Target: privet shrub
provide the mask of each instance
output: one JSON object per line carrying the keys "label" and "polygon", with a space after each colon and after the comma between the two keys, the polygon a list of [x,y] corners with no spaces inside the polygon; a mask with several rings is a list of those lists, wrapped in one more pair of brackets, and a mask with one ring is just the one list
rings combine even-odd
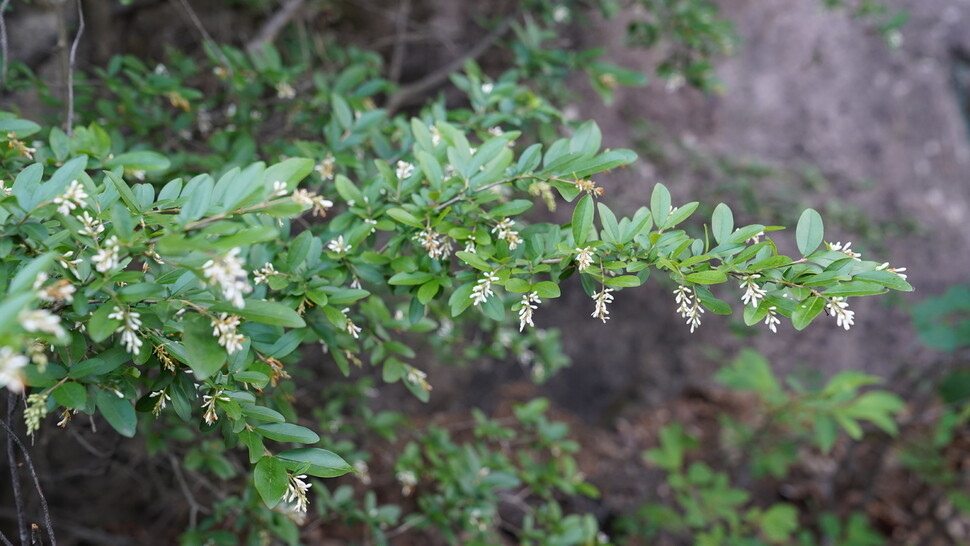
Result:
{"label": "privet shrub", "polygon": [[[190,450],[183,465],[227,478],[237,473],[225,450],[248,454],[248,483],[182,536],[186,544],[269,541],[267,532],[292,543],[300,539],[297,525],[308,510],[368,528],[379,543],[408,529],[434,527],[449,541],[489,543],[498,531],[498,493],[526,485],[535,505],[518,530],[520,540],[586,543],[603,540],[594,517],[564,514],[557,494],[597,494],[577,471],[567,426],[546,419],[542,400],[518,407],[516,430],[477,413],[474,448],[461,446],[446,429],[429,429],[408,443],[394,468],[404,496],[415,495],[421,512],[405,516],[398,505],[379,505],[373,494],[356,500],[347,486],[331,491],[311,478],[330,478],[353,472],[367,483],[369,455],[341,433],[340,416],[356,412],[354,433],[397,438],[402,415],[360,410],[361,385],[323,401],[315,416],[297,415],[290,392],[303,347],[325,352],[345,376],[356,366],[376,367],[386,383],[401,383],[422,401],[431,396],[435,373],[415,359],[414,334],[438,333],[445,347],[457,325],[471,324],[504,339],[497,350],[525,354],[533,376],[542,381],[565,363],[554,332],[541,331],[545,301],[559,297],[562,281],[577,275],[589,299],[589,321],[608,322],[612,302],[656,272],[675,282],[670,307],[693,333],[711,315],[741,310],[745,324],[774,330],[785,319],[801,330],[824,312],[846,330],[855,322],[850,299],[912,288],[889,264],[865,260],[848,244],[826,242],[821,216],[806,209],[793,230],[799,254],[783,256],[771,237],[781,226],[736,225],[730,208],[719,203],[710,218],[692,218],[700,203],[675,203],[660,183],[630,217],[605,204],[597,177],[637,161],[633,151],[603,149],[595,122],[566,123],[558,107],[524,82],[552,66],[574,68],[584,57],[540,56],[548,31],[571,14],[543,5],[534,8],[546,18],[517,29],[516,68],[492,81],[472,62],[451,80],[467,97],[468,107],[448,109],[439,100],[412,116],[377,108],[376,95],[394,90],[382,77],[377,55],[333,46],[330,72],[308,72],[305,61],[269,45],[248,55],[234,48],[210,49],[211,66],[172,51],[169,63],[150,69],[133,57],[116,57],[97,77],[107,85],[100,96],[79,85],[80,124],[67,131],[0,113],[0,385],[25,397],[24,421],[29,435],[46,426],[69,427],[78,414],[98,415],[122,436],[145,435],[153,452],[165,451],[172,436],[215,439]],[[673,80],[711,86],[705,57],[725,46],[727,27],[709,26],[699,53],[661,67]],[[593,84],[607,98],[615,85],[643,83],[636,74],[603,63],[591,65]],[[536,205],[573,207],[570,223],[531,222],[526,213]],[[185,83],[188,77],[213,70],[224,88],[208,97]],[[657,22],[631,27],[632,36],[650,46],[657,38]],[[773,509],[744,520],[762,526],[790,514]],[[505,442],[516,435],[530,447],[509,454]],[[656,461],[678,436],[668,431]],[[680,473],[682,461],[670,458],[663,468]],[[815,434],[827,438],[836,427],[831,422]],[[687,3],[706,13],[706,2]]]}

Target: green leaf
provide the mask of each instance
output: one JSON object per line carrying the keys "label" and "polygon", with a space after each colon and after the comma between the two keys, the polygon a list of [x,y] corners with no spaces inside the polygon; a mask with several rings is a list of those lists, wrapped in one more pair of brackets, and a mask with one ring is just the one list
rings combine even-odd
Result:
{"label": "green leaf", "polygon": [[322,478],[330,478],[340,476],[354,471],[353,467],[338,455],[328,450],[317,448],[298,448],[281,452],[277,456],[282,460],[297,464],[294,468],[304,468],[305,464],[310,466],[304,470],[308,474]]}
{"label": "green leaf", "polygon": [[314,161],[307,158],[290,158],[282,162],[272,165],[266,169],[263,176],[264,186],[272,188],[275,182],[280,181],[287,183],[287,189],[291,191],[296,188],[298,182],[304,179],[312,172],[314,165]]}
{"label": "green leaf", "polygon": [[765,226],[758,224],[754,224],[740,228],[731,234],[727,239],[726,244],[740,244],[757,235],[763,232],[765,228]]}
{"label": "green leaf", "polygon": [[111,372],[116,369],[129,360],[129,354],[119,347],[114,347],[96,356],[78,363],[70,367],[69,372],[69,376],[76,379],[92,375],[103,375]]}
{"label": "green leaf", "polygon": [[121,166],[128,170],[134,170],[151,172],[156,171],[163,171],[168,169],[171,163],[169,159],[160,153],[144,150],[118,154],[104,163],[107,168],[112,168]]}
{"label": "green leaf", "polygon": [[600,221],[607,236],[610,241],[615,243],[620,241],[620,233],[617,221],[614,213],[603,203],[597,203],[597,208],[600,217]]}
{"label": "green leaf", "polygon": [[699,202],[693,202],[687,203],[679,207],[671,213],[663,225],[663,229],[668,230],[676,226],[688,218],[699,206]]}
{"label": "green leaf", "polygon": [[802,213],[796,227],[796,243],[799,251],[803,256],[807,256],[814,252],[823,241],[824,233],[824,227],[822,219],[818,212],[813,209],[809,208]]}
{"label": "green leaf", "polygon": [[687,281],[699,284],[715,284],[725,282],[727,279],[725,272],[714,270],[709,270],[707,271],[702,271],[689,274],[685,277]]}
{"label": "green leaf", "polygon": [[87,389],[81,384],[74,382],[67,382],[62,384],[52,392],[55,401],[62,406],[72,409],[81,409],[85,407],[87,399]]}
{"label": "green leaf", "polygon": [[403,272],[395,274],[388,280],[388,284],[393,285],[402,285],[406,286],[423,284],[435,278],[433,274],[423,271],[418,271],[414,272]]}
{"label": "green leaf", "polygon": [[48,271],[55,258],[55,253],[48,253],[33,259],[15,275],[7,289],[7,295],[15,295],[27,291],[34,283],[40,273]]}
{"label": "green leaf", "polygon": [[302,328],[306,326],[304,319],[294,310],[282,303],[271,301],[246,299],[244,308],[240,309],[228,303],[217,303],[209,308],[214,312],[224,312],[237,315],[245,319],[265,324],[294,328]]}
{"label": "green leaf", "polygon": [[791,318],[793,326],[798,330],[802,330],[810,324],[813,319],[825,308],[827,302],[826,299],[818,296],[812,296],[807,299],[796,306]]}
{"label": "green leaf", "polygon": [[452,317],[457,317],[469,307],[472,304],[471,295],[476,282],[470,282],[462,285],[455,290],[449,298],[449,305]]}
{"label": "green leaf", "polygon": [[433,299],[440,289],[440,285],[437,279],[433,279],[421,285],[417,292],[417,296],[418,300],[421,304],[426,305]]}
{"label": "green leaf", "polygon": [[112,427],[119,433],[124,436],[129,438],[134,437],[136,432],[137,418],[135,410],[131,402],[124,398],[120,398],[111,390],[102,389],[98,392],[97,399],[97,408]]}
{"label": "green leaf", "polygon": [[288,442],[309,444],[313,444],[320,441],[319,436],[313,431],[305,427],[289,423],[270,423],[255,427],[255,431],[261,435],[269,439],[280,442]]}
{"label": "green leaf", "polygon": [[492,271],[493,267],[485,259],[481,258],[478,254],[464,251],[459,251],[454,254],[466,263],[477,269],[484,271]]}
{"label": "green leaf", "polygon": [[518,277],[510,277],[504,286],[505,286],[506,291],[514,293],[525,293],[531,291],[532,287],[528,280]]}
{"label": "green leaf", "polygon": [[734,229],[734,220],[732,211],[725,203],[719,203],[712,214],[711,231],[716,242],[721,243],[727,241]]}
{"label": "green leaf", "polygon": [[670,213],[671,205],[671,199],[670,194],[666,187],[658,182],[655,186],[651,196],[650,207],[655,224],[661,226],[665,224],[666,220]]}
{"label": "green leaf", "polygon": [[212,329],[209,319],[199,314],[193,314],[185,318],[184,330],[182,339],[185,352],[186,363],[193,371],[197,380],[203,380],[214,374],[223,366],[228,356],[225,349],[219,345],[216,339],[212,334]]}
{"label": "green leaf", "polygon": [[886,270],[875,270],[854,275],[852,279],[861,280],[874,282],[891,289],[899,291],[912,291],[914,288],[905,280],[897,274]]}
{"label": "green leaf", "polygon": [[761,530],[765,537],[769,542],[776,543],[788,542],[791,538],[791,534],[798,529],[798,512],[796,508],[790,504],[780,503],[772,506],[765,511],[761,516],[760,525]]}
{"label": "green leaf", "polygon": [[634,275],[621,275],[623,276],[611,277],[606,277],[604,284],[611,287],[635,287],[640,286],[641,283],[639,278]]}
{"label": "green leaf", "polygon": [[586,241],[594,218],[593,201],[591,195],[587,195],[579,200],[573,212],[571,229],[577,247],[581,247]]}
{"label": "green leaf", "polygon": [[276,423],[281,423],[285,422],[285,417],[280,413],[270,408],[263,406],[259,406],[251,403],[249,404],[242,404],[241,409],[244,415],[254,419]]}
{"label": "green leaf", "polygon": [[90,337],[94,342],[99,343],[108,338],[120,325],[122,321],[107,317],[114,312],[115,305],[109,302],[102,305],[95,311],[87,323],[87,330]]}
{"label": "green leaf", "polygon": [[425,227],[418,219],[409,212],[401,208],[391,208],[386,211],[386,214],[390,216],[399,222],[414,227],[421,229]]}
{"label": "green leaf", "polygon": [[495,218],[513,216],[518,215],[528,210],[534,206],[531,200],[518,199],[502,204],[489,211],[489,215]]}
{"label": "green leaf", "polygon": [[261,498],[268,508],[272,508],[277,505],[287,491],[289,483],[289,477],[286,467],[282,461],[272,456],[264,456],[255,464],[253,475],[255,487]]}
{"label": "green leaf", "polygon": [[541,281],[532,286],[532,290],[535,291],[540,298],[556,298],[560,297],[561,293],[560,287],[556,283],[549,281]]}

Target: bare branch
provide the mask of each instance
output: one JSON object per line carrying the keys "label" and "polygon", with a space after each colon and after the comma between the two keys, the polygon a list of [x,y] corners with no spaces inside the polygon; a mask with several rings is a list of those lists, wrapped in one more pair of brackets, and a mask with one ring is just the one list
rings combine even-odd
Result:
{"label": "bare branch", "polygon": [[9,66],[8,55],[9,51],[8,46],[8,40],[5,22],[5,13],[10,1],[11,0],[3,0],[0,4],[0,54],[2,54],[2,66],[0,66],[0,86],[6,86],[8,67]]}
{"label": "bare branch", "polygon": [[197,30],[201,35],[206,43],[223,65],[227,72],[227,80],[231,82],[233,75],[231,64],[218,45],[206,29],[196,13],[186,0],[173,0],[177,5],[181,7]]}
{"label": "bare branch", "polygon": [[16,443],[22,452],[24,460],[38,494],[42,509],[44,518],[44,523],[52,546],[56,546],[56,541],[50,516],[49,508],[33,463],[26,446],[21,441],[6,421],[0,419],[0,426],[7,432],[9,440]]}
{"label": "bare branch", "polygon": [[304,5],[305,0],[284,0],[283,4],[280,10],[273,15],[260,29],[256,34],[253,39],[248,42],[245,47],[246,51],[252,53],[261,50],[264,45],[268,43],[272,43],[276,37],[295,16]]}
{"label": "bare branch", "polygon": [[[16,509],[18,528],[21,544],[26,544],[28,537],[20,481],[17,471],[17,461],[11,432],[7,442],[7,453],[8,463],[11,474],[11,480]],[[8,392],[7,401],[8,399],[7,419],[12,421],[16,406],[18,395],[12,392]]]}
{"label": "bare branch", "polygon": [[484,53],[508,31],[516,17],[507,17],[503,22],[463,55],[444,65],[417,81],[401,87],[398,91],[390,96],[385,107],[390,115],[411,101],[445,82],[450,74],[460,69],[467,61],[476,59]]}
{"label": "bare branch", "polygon": [[394,40],[394,45],[389,66],[388,77],[389,80],[396,83],[400,81],[401,71],[402,71],[406,40],[405,40],[411,5],[410,0],[403,0],[397,16]]}
{"label": "bare branch", "polygon": [[70,50],[67,73],[67,92],[68,96],[67,103],[66,135],[72,136],[73,130],[74,108],[74,74],[76,67],[76,58],[77,50],[80,40],[85,28],[85,23],[81,1],[77,0],[78,24],[78,29],[74,39]]}

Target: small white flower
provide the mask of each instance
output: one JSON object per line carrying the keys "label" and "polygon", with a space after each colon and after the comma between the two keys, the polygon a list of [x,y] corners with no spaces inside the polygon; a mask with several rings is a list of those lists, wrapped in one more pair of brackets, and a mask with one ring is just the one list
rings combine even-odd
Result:
{"label": "small white flower", "polygon": [[50,334],[59,337],[63,337],[66,333],[60,322],[60,317],[51,313],[44,309],[37,309],[35,310],[23,310],[18,315],[18,320],[23,328],[29,332],[40,332]]}
{"label": "small white flower", "polygon": [[770,306],[767,310],[764,323],[773,333],[777,333],[776,327],[780,322],[775,306]]}
{"label": "small white flower", "polygon": [[210,324],[213,329],[213,336],[217,337],[217,342],[226,349],[227,353],[230,354],[242,349],[242,344],[245,340],[244,336],[237,333],[237,328],[240,323],[240,317],[222,312],[218,317],[212,318]]}
{"label": "small white flower", "polygon": [[322,197],[316,194],[303,189],[297,189],[292,195],[292,199],[299,204],[312,207],[312,214],[315,216],[326,216],[326,211],[333,207],[333,202]]}
{"label": "small white flower", "polygon": [[12,194],[12,188],[9,188],[5,186],[5,182],[2,180],[0,180],[0,193],[4,196],[8,196]]}
{"label": "small white flower", "polygon": [[424,372],[412,366],[408,366],[405,378],[407,382],[417,386],[426,392],[429,392],[433,389],[427,380],[427,374]]}
{"label": "small white flower", "polygon": [[896,268],[890,268],[888,262],[885,262],[875,268],[877,270],[885,270],[894,273],[904,280],[907,280],[907,275],[903,273],[908,269],[906,267]]}
{"label": "small white flower", "polygon": [[857,253],[851,250],[851,242],[846,242],[844,246],[841,242],[832,243],[826,242],[826,246],[829,250],[834,251],[840,252],[845,255],[857,261],[861,261],[861,253]]}
{"label": "small white flower", "polygon": [[137,353],[144,342],[138,337],[138,331],[142,324],[139,313],[130,310],[119,306],[115,306],[112,313],[108,315],[108,318],[114,319],[122,321],[122,325],[116,330],[116,333],[121,333],[121,340],[127,352],[133,355]]}
{"label": "small white flower", "polygon": [[410,470],[401,470],[396,473],[396,478],[402,485],[402,494],[405,496],[410,496],[417,483],[417,478],[414,472]]}
{"label": "small white flower", "polygon": [[441,137],[440,132],[435,125],[428,125],[428,129],[431,136],[432,145],[437,146],[441,141]]}
{"label": "small white flower", "polygon": [[53,199],[53,203],[59,205],[57,209],[59,213],[66,215],[78,207],[86,207],[86,199],[90,196],[84,191],[84,187],[76,180],[73,180],[63,195],[58,196]]}
{"label": "small white flower", "polygon": [[281,82],[275,85],[277,92],[277,97],[284,100],[290,100],[296,97],[296,90],[287,82]]}
{"label": "small white flower", "polygon": [[587,270],[593,262],[593,253],[591,247],[588,246],[582,249],[578,248],[574,249],[577,254],[576,260],[579,271],[582,272]]}
{"label": "small white flower", "polygon": [[296,502],[295,510],[299,512],[306,512],[308,507],[308,497],[307,492],[312,485],[304,481],[308,477],[305,475],[290,475],[288,485],[287,491],[284,496],[285,502],[290,503]]}
{"label": "small white flower", "polygon": [[831,312],[835,317],[837,321],[837,326],[842,327],[848,331],[854,323],[854,311],[849,310],[847,309],[848,305],[844,297],[832,297],[826,305],[827,310]]}
{"label": "small white flower", "polygon": [[202,267],[204,276],[208,284],[213,284],[220,288],[223,297],[241,310],[245,305],[243,295],[252,292],[252,287],[249,283],[243,261],[239,256],[241,249],[237,247],[230,250],[226,255],[209,260]]}
{"label": "small white flower", "polygon": [[396,175],[399,180],[403,180],[410,177],[414,173],[415,169],[414,165],[410,163],[403,161],[398,161],[396,164]]}
{"label": "small white flower", "polygon": [[275,181],[274,183],[272,197],[281,197],[285,196],[289,194],[289,190],[286,182],[282,181]]}
{"label": "small white flower", "polygon": [[350,334],[356,339],[359,339],[359,334],[361,333],[362,329],[353,322],[354,321],[345,315],[351,310],[349,308],[345,308],[341,311],[344,313],[346,322],[345,327],[346,331]]}
{"label": "small white flower", "polygon": [[94,263],[97,271],[103,273],[110,271],[120,265],[120,260],[119,256],[120,248],[117,237],[113,235],[106,240],[103,245],[90,260]]}
{"label": "small white flower", "polygon": [[77,234],[86,235],[94,239],[97,239],[98,235],[104,232],[104,227],[103,222],[91,216],[88,211],[84,211],[83,215],[77,217],[84,226],[81,230],[78,230]]}
{"label": "small white flower", "polygon": [[357,474],[358,479],[360,480],[363,485],[369,485],[371,482],[371,477],[369,473],[369,468],[367,463],[363,460],[357,460],[353,462],[353,466]]}
{"label": "small white flower", "polygon": [[745,292],[742,296],[742,301],[746,306],[749,302],[752,307],[757,308],[760,303],[766,297],[767,292],[754,281],[762,276],[758,274],[753,274],[751,275],[746,275],[742,280],[740,287],[745,289]]}
{"label": "small white flower", "polygon": [[601,291],[593,295],[591,299],[594,299],[595,305],[594,311],[591,315],[592,317],[600,319],[605,324],[609,318],[609,312],[607,305],[613,301],[612,291],[615,291],[611,288],[604,287]]}
{"label": "small white flower", "polygon": [[448,257],[452,251],[452,244],[450,238],[437,232],[430,228],[425,228],[412,238],[420,243],[423,248],[432,259],[443,259]]}
{"label": "small white flower", "polygon": [[320,175],[323,180],[332,180],[334,176],[335,157],[331,154],[328,154],[320,163],[315,166],[315,171]]}
{"label": "small white flower", "polygon": [[473,240],[469,239],[466,243],[465,248],[464,246],[464,251],[469,253],[476,254],[477,252],[475,244]]}
{"label": "small white flower", "polygon": [[272,263],[266,262],[263,268],[258,270],[253,270],[254,280],[254,284],[258,285],[262,283],[268,283],[268,279],[270,276],[278,274],[278,272]]}
{"label": "small white flower", "polygon": [[342,235],[339,235],[337,239],[330,241],[327,246],[329,250],[338,254],[345,254],[351,250],[352,245],[346,244]]}
{"label": "small white flower", "polygon": [[515,223],[514,221],[508,218],[504,218],[490,231],[493,233],[497,233],[498,238],[505,240],[509,243],[510,250],[514,250],[521,241],[518,232],[512,229]]}
{"label": "small white flower", "polygon": [[674,292],[675,296],[675,302],[679,304],[677,311],[681,317],[687,319],[686,324],[690,325],[690,332],[692,333],[700,326],[701,322],[700,315],[704,313],[704,309],[700,305],[697,297],[695,288],[689,288],[680,284]]}
{"label": "small white flower", "polygon": [[488,297],[493,295],[491,288],[492,282],[497,282],[501,279],[492,273],[486,273],[476,284],[470,297],[473,301],[473,305],[477,306],[487,301]]}
{"label": "small white flower", "polygon": [[502,128],[498,126],[492,126],[494,127],[490,127],[487,131],[489,135],[497,137],[501,136],[505,133],[504,132]]}
{"label": "small white flower", "polygon": [[538,296],[537,292],[533,291],[523,295],[518,312],[520,323],[520,332],[524,331],[524,326],[528,325],[534,327],[533,316],[534,311],[539,307],[536,305],[542,302]]}
{"label": "small white flower", "polygon": [[38,290],[38,297],[47,302],[59,302],[63,301],[67,303],[72,303],[74,294],[77,289],[72,285],[68,279],[61,279],[48,286]]}
{"label": "small white flower", "polygon": [[489,82],[488,82],[481,85],[481,89],[483,93],[483,94],[488,95],[494,90],[494,84]]}
{"label": "small white flower", "polygon": [[0,387],[6,387],[13,392],[18,393],[22,392],[24,387],[23,377],[21,369],[27,365],[29,361],[27,357],[23,355],[15,353],[11,347],[0,347]]}
{"label": "small white flower", "polygon": [[205,410],[203,418],[207,425],[210,425],[219,419],[216,409],[216,401],[228,401],[231,399],[227,396],[223,395],[223,391],[220,389],[209,395],[204,395],[202,407]]}

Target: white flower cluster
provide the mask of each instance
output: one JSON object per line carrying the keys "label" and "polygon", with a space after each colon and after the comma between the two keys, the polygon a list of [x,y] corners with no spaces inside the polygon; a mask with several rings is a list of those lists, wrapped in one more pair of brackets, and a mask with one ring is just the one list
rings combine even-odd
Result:
{"label": "white flower cluster", "polygon": [[877,270],[885,270],[894,273],[904,280],[907,279],[907,275],[903,273],[908,269],[905,267],[895,268],[889,267],[889,262],[885,262],[875,268]]}
{"label": "white flower cluster", "polygon": [[588,246],[582,249],[578,248],[574,249],[577,254],[576,260],[578,268],[580,272],[586,271],[591,265],[593,261],[593,255],[591,247]]}
{"label": "white flower cluster", "polygon": [[414,472],[410,470],[401,470],[396,473],[396,478],[402,485],[402,494],[405,496],[410,496],[417,484],[417,478]]}
{"label": "white flower cluster", "polygon": [[497,238],[508,241],[510,250],[514,250],[521,241],[518,232],[512,229],[515,222],[508,218],[504,218],[490,231],[493,233],[497,233]]}
{"label": "white flower cluster", "polygon": [[304,481],[308,477],[305,475],[289,475],[288,487],[284,497],[286,503],[296,503],[295,509],[299,512],[306,512],[308,507],[308,497],[307,492],[312,485]]}
{"label": "white flower cluster", "polygon": [[247,280],[247,273],[243,266],[243,261],[239,256],[241,249],[237,247],[232,249],[224,256],[209,260],[202,267],[206,281],[219,287],[224,298],[229,301],[237,308],[242,309],[245,305],[243,298],[244,294],[252,292],[252,287]]}
{"label": "white flower cluster", "polygon": [[828,250],[840,252],[845,255],[857,261],[861,261],[861,253],[854,252],[851,248],[851,242],[846,242],[844,245],[840,242],[832,243],[826,242],[825,244]]}
{"label": "white flower cluster", "polygon": [[313,169],[320,175],[323,180],[330,180],[334,178],[335,159],[333,155],[328,153],[328,155],[318,164]]}
{"label": "white flower cluster", "polygon": [[218,420],[218,417],[216,409],[216,401],[230,401],[229,397],[223,394],[223,392],[220,388],[210,395],[204,395],[202,407],[205,411],[204,412],[203,418],[207,425],[209,425]]}
{"label": "white flower cluster", "polygon": [[67,215],[71,213],[75,208],[79,207],[84,208],[86,205],[86,199],[90,197],[84,190],[84,188],[77,180],[73,180],[70,184],[65,193],[53,199],[53,203],[58,205],[57,211],[62,214]]}
{"label": "white flower cluster", "polygon": [[262,283],[268,283],[268,277],[278,274],[278,272],[273,264],[267,261],[261,269],[253,271],[254,280],[254,284],[258,285]]}
{"label": "white flower cluster", "polygon": [[778,317],[777,310],[776,306],[770,306],[767,310],[764,323],[773,333],[777,333],[776,326],[781,323]]}
{"label": "white flower cluster", "polygon": [[122,325],[116,330],[116,333],[121,333],[121,339],[126,351],[133,355],[137,353],[144,342],[138,336],[138,331],[142,324],[139,313],[130,310],[119,306],[115,306],[112,313],[108,315],[108,318],[114,319],[122,321]]}
{"label": "white flower cluster", "polygon": [[151,392],[148,398],[157,398],[156,403],[152,410],[152,414],[156,417],[158,417],[163,409],[167,406],[167,401],[171,401],[171,398],[164,389],[163,390]]}
{"label": "white flower cluster", "polygon": [[298,189],[292,193],[292,200],[300,205],[312,207],[312,214],[315,216],[326,216],[326,211],[333,207],[333,202],[324,198],[321,196],[303,189]]}
{"label": "white flower cluster", "polygon": [[412,239],[419,242],[419,243],[432,259],[445,259],[452,253],[452,246],[451,239],[447,236],[441,234],[430,228],[426,228],[415,235]]}
{"label": "white flower cluster", "polygon": [[520,332],[524,331],[524,326],[528,325],[534,327],[533,314],[541,301],[536,291],[532,291],[523,295],[518,312],[520,323]]}
{"label": "white flower cluster", "polygon": [[23,377],[21,369],[27,365],[29,361],[27,357],[14,352],[13,348],[4,346],[0,348],[0,387],[6,387],[13,392],[18,393],[22,392],[24,387]]}
{"label": "white flower cluster", "polygon": [[696,296],[696,289],[688,287],[680,284],[674,292],[676,296],[675,301],[678,305],[677,311],[681,317],[687,319],[686,324],[690,325],[690,332],[692,333],[700,326],[701,322],[700,316],[705,310],[700,306]]}
{"label": "white flower cluster", "polygon": [[82,223],[84,227],[77,232],[78,234],[85,235],[97,240],[99,234],[103,233],[105,228],[103,222],[91,216],[88,211],[84,211],[83,215],[77,217]]}
{"label": "white flower cluster", "polygon": [[117,237],[113,235],[105,241],[103,246],[98,250],[92,260],[97,271],[104,273],[109,271],[120,265],[120,246]]}
{"label": "white flower cluster", "polygon": [[350,334],[356,339],[359,339],[359,334],[361,333],[362,329],[353,322],[354,321],[345,315],[351,310],[349,308],[345,308],[341,311],[344,313],[346,322],[345,327],[346,331]]}
{"label": "white flower cluster", "polygon": [[67,279],[61,279],[48,286],[44,287],[43,284],[47,279],[47,274],[42,272],[38,276],[32,289],[37,290],[37,295],[42,301],[54,303],[59,302],[72,303],[74,294],[76,290],[75,286]]}
{"label": "white flower cluster", "polygon": [[240,323],[240,317],[222,312],[218,317],[212,318],[210,324],[213,329],[213,334],[217,339],[219,345],[224,347],[229,355],[242,349],[242,344],[245,340],[244,336],[237,333],[237,329]]}
{"label": "white flower cluster", "polygon": [[399,180],[403,180],[408,178],[414,174],[415,168],[413,164],[403,161],[397,161],[396,166],[395,173],[398,179]]}
{"label": "white flower cluster", "polygon": [[427,374],[423,371],[409,365],[405,377],[406,381],[414,385],[416,385],[424,391],[429,393],[433,388],[427,380]]}
{"label": "white flower cluster", "polygon": [[837,321],[837,325],[848,331],[854,323],[854,311],[849,310],[847,309],[848,305],[844,297],[832,297],[826,305],[826,309],[834,315]]}
{"label": "white flower cluster", "polygon": [[604,287],[601,291],[593,295],[592,298],[595,303],[594,311],[591,316],[599,319],[605,324],[610,317],[607,305],[613,302],[612,292],[615,291],[611,288]]}
{"label": "white flower cluster", "polygon": [[338,254],[345,254],[351,250],[352,245],[346,244],[342,235],[339,235],[337,239],[330,241],[327,246],[328,250],[329,250]]}
{"label": "white flower cluster", "polygon": [[18,320],[23,328],[29,332],[38,332],[50,334],[60,338],[67,334],[60,323],[60,317],[42,309],[35,310],[23,310],[18,315]]}
{"label": "white flower cluster", "polygon": [[742,296],[742,302],[746,305],[750,303],[752,307],[757,308],[761,301],[765,298],[767,294],[766,290],[761,287],[754,281],[762,276],[758,274],[753,274],[744,276],[741,282],[740,287],[745,289],[745,292]]}
{"label": "white flower cluster", "polygon": [[486,302],[489,296],[493,295],[491,288],[492,283],[500,281],[499,277],[491,273],[486,273],[484,277],[477,281],[476,285],[473,289],[470,297],[476,306]]}
{"label": "white flower cluster", "polygon": [[290,83],[283,81],[285,82],[278,82],[275,86],[277,93],[277,98],[284,100],[293,100],[296,96],[296,91]]}

